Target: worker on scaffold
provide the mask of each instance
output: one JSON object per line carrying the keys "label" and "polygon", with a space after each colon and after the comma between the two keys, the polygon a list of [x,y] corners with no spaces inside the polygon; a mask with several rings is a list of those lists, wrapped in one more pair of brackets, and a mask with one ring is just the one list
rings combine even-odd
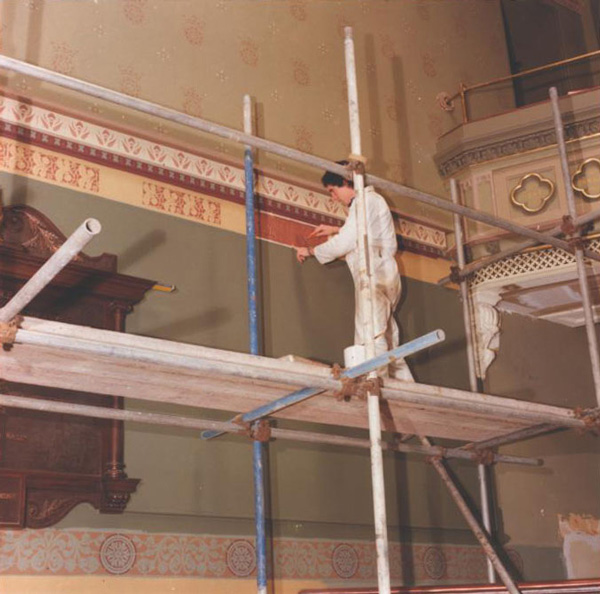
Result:
{"label": "worker on scaffold", "polygon": [[[377,356],[399,345],[399,331],[393,315],[401,295],[401,281],[395,255],[397,251],[397,241],[391,212],[384,198],[374,190],[373,186],[367,186],[365,190],[367,229],[372,260],[371,269],[375,287],[373,308],[374,312],[375,349]],[[359,289],[359,252],[358,248],[355,193],[353,182],[336,173],[328,171],[322,176],[321,181],[333,200],[340,202],[348,208],[348,217],[341,227],[321,224],[313,230],[309,238],[328,237],[327,241],[315,247],[295,247],[297,260],[302,264],[308,257],[313,256],[322,264],[326,264],[336,259],[344,257],[352,275],[355,288],[355,345],[365,345],[363,313],[358,295]],[[391,376],[407,381],[414,381],[408,366],[404,360],[397,360],[389,371]],[[339,161],[340,165],[349,165],[348,161]]]}

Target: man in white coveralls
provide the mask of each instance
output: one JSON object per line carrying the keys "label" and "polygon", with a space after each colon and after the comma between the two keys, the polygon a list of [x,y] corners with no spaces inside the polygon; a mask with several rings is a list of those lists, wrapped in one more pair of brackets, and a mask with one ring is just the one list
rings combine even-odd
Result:
{"label": "man in white coveralls", "polygon": [[[368,235],[372,256],[371,269],[375,284],[374,309],[375,350],[377,356],[399,345],[399,331],[393,315],[401,294],[401,281],[395,255],[397,251],[397,241],[391,212],[384,198],[374,190],[373,186],[367,186],[365,190]],[[327,171],[320,180],[333,199],[342,203],[348,207],[348,216],[343,226],[320,225],[313,230],[309,237],[328,237],[327,241],[315,247],[295,247],[297,260],[301,263],[308,257],[313,256],[322,264],[344,257],[352,275],[355,288],[355,344],[365,345],[363,313],[358,297],[359,277],[359,250],[358,252],[355,192],[352,182],[338,174]],[[392,376],[407,381],[414,381],[408,366],[404,360],[398,360],[390,371]],[[340,164],[347,165],[348,161],[341,161]]]}

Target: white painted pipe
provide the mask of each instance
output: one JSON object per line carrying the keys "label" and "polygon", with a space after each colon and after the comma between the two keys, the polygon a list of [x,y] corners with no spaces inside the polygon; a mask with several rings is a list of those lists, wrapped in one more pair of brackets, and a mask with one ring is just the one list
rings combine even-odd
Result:
{"label": "white painted pipe", "polygon": [[[477,367],[476,362],[473,335],[473,327],[471,315],[470,298],[467,279],[463,279],[460,284],[463,315],[466,345],[470,387],[472,392],[478,392],[476,372]],[[459,271],[463,269],[465,265],[464,246],[461,217],[455,213],[453,216],[454,221],[455,241],[457,256],[457,260]],[[453,204],[459,204],[458,186],[455,178],[450,179],[451,197]]]}
{"label": "white painted pipe", "polygon": [[[582,247],[576,247],[575,252],[576,265],[582,299],[589,355],[590,359],[597,403],[600,407],[600,358],[594,320],[594,316],[591,301],[589,288]],[[569,215],[574,221],[577,215],[574,196],[568,164],[562,119],[558,101],[558,93],[556,87],[551,87],[549,91],[556,135]]]}
{"label": "white painted pipe", "polygon": [[58,274],[101,230],[101,224],[95,219],[90,218],[83,222],[64,243],[42,266],[0,311],[0,322],[7,323],[23,310]]}
{"label": "white painted pipe", "polygon": [[[483,464],[478,464],[477,468],[480,494],[481,512],[483,525],[491,539],[493,537],[492,530],[490,507],[490,491],[488,477],[488,468]],[[489,557],[487,557],[487,575],[489,584],[494,584],[496,580],[493,563]]]}
{"label": "white painted pipe", "polygon": [[[468,280],[464,277],[460,283],[461,296],[467,355],[470,387],[473,393],[479,392],[476,371],[477,367],[475,354],[473,326]],[[478,476],[480,491],[480,500],[483,524],[489,535],[492,535],[491,523],[489,487],[487,479],[487,468],[482,464],[478,464]],[[461,217],[454,213],[455,246],[456,246],[458,268],[461,272],[465,265],[464,246]],[[454,204],[459,204],[459,197],[456,179],[452,178],[450,182],[451,188],[451,199]],[[495,578],[493,565],[490,559],[486,557],[488,579],[489,583],[495,583]]]}
{"label": "white painted pipe", "polygon": [[[381,429],[379,396],[369,393],[367,397],[368,404],[371,464],[378,578],[379,594],[390,594],[391,587],[389,563],[389,551],[381,437]],[[363,334],[368,359],[375,356],[374,324],[373,311],[374,288],[370,268],[370,251],[367,227],[364,187],[364,175],[355,171],[353,177],[356,204],[357,236],[359,255],[359,286],[358,297],[363,315]],[[354,46],[351,27],[345,27],[345,54],[351,145],[351,152],[355,155],[362,155]],[[372,373],[369,377],[377,377],[376,373]]]}

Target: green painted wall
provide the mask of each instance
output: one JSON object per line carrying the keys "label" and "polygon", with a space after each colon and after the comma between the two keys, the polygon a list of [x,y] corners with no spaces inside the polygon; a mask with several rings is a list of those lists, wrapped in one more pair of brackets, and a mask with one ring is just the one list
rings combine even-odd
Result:
{"label": "green painted wall", "polygon": [[[545,463],[543,468],[529,468],[504,465],[496,468],[498,506],[500,507],[500,528],[505,540],[512,546],[530,551],[531,562],[526,565],[529,579],[549,579],[564,571],[561,559],[562,542],[558,532],[558,515],[571,513],[600,515],[600,471],[598,466],[599,440],[591,434],[581,435],[574,431],[566,431],[530,440],[506,447],[504,451],[518,455],[542,457]],[[548,322],[535,320],[516,315],[502,315],[499,355],[489,368],[485,391],[525,400],[574,408],[594,406],[595,399],[584,327],[573,329]]]}
{"label": "green painted wall", "polygon": [[[106,251],[118,254],[121,272],[176,284],[179,290],[173,294],[150,292],[129,319],[128,331],[245,352],[248,339],[246,324],[244,238],[236,234],[0,173],[5,204],[27,203],[43,211],[67,234],[89,215],[104,223],[104,232],[89,246],[91,256]],[[242,438],[230,437],[203,444],[192,431],[133,425],[126,428],[126,459],[129,475],[143,479],[124,516],[102,516],[87,506],[80,506],[60,524],[66,527],[75,526],[230,534],[253,534],[253,505],[250,444]],[[570,512],[600,514],[600,483],[597,464],[598,440],[570,432],[509,446],[506,451],[528,456],[546,456],[546,467],[538,469],[503,466],[496,469],[499,529],[504,542],[521,553],[528,579],[564,578],[556,514]],[[338,538],[372,538],[372,516],[368,452],[277,442],[271,445],[269,462],[272,528],[275,535]],[[329,362],[340,361],[342,349],[352,340],[353,286],[344,264],[322,267],[313,261],[299,267],[290,249],[261,242],[260,249],[265,351],[274,357],[292,353]],[[514,316],[503,316],[500,354],[487,373],[486,392],[565,406],[594,404],[584,331]],[[435,473],[421,458],[385,455],[390,536],[416,542],[473,543],[471,535]],[[404,279],[404,293],[398,316],[405,341],[440,326],[449,335],[445,344],[410,361],[418,381],[465,388],[467,384],[461,311],[456,292],[410,279]],[[476,473],[472,465],[452,464],[471,498],[477,493]],[[129,403],[133,407],[176,412],[176,406]],[[345,434],[364,435],[361,431],[342,429]],[[205,411],[188,411],[205,417]],[[210,413],[220,419],[228,414]]]}
{"label": "green painted wall", "polygon": [[[175,284],[179,290],[173,294],[151,292],[129,318],[128,331],[244,352],[247,348],[245,265],[245,242],[242,236],[9,175],[0,175],[6,204],[26,203],[43,211],[67,234],[89,215],[104,223],[103,233],[89,246],[91,256],[106,251],[118,254],[121,272]],[[117,526],[143,529],[230,532],[250,531],[253,513],[251,451],[248,441],[234,436],[203,444],[192,431],[136,426],[126,427],[126,458],[128,474],[143,480],[125,515],[115,519],[82,506],[61,524],[67,526]],[[270,447],[271,509],[279,534],[370,537],[372,528],[369,452],[277,442]],[[299,267],[291,249],[261,242],[260,253],[266,353],[276,356],[292,353],[329,362],[342,360],[342,349],[351,342],[353,333],[353,286],[344,263],[323,267],[312,261]],[[431,541],[473,542],[460,517],[435,473],[422,459],[390,455],[385,457],[390,521],[395,535]],[[415,376],[422,381],[457,386],[467,384],[459,301],[455,292],[408,279],[399,315],[405,340],[441,326],[448,334],[447,343],[414,361]],[[468,488],[475,492],[475,471],[470,466],[456,465]],[[144,408],[174,411],[175,407],[143,403]],[[350,434],[365,435],[358,430],[341,430]]]}

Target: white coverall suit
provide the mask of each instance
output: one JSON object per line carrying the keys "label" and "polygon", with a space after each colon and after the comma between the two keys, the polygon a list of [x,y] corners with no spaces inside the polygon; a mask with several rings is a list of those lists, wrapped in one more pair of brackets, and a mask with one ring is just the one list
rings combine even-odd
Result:
{"label": "white coverall suit", "polygon": [[[371,270],[375,284],[374,311],[375,349],[377,356],[399,345],[399,331],[393,315],[401,294],[401,282],[395,255],[397,251],[397,241],[391,213],[385,199],[369,185],[365,190],[368,235],[371,249]],[[325,264],[344,256],[352,275],[355,288],[355,344],[365,344],[363,314],[358,295],[359,279],[359,255],[357,238],[356,201],[354,199],[349,208],[347,219],[337,234],[332,236],[325,242],[315,247],[313,253],[319,263]],[[392,376],[407,381],[414,381],[411,372],[404,360],[398,360],[390,371]]]}

